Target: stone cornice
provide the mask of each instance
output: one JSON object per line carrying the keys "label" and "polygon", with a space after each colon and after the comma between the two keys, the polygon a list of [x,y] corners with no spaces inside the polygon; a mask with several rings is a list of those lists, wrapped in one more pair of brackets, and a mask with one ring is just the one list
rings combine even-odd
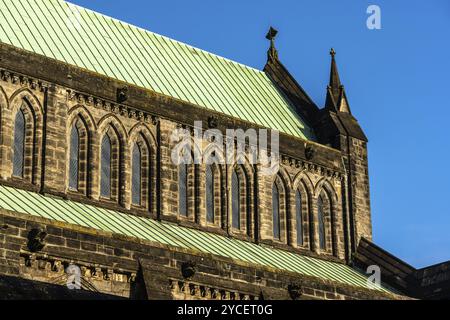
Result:
{"label": "stone cornice", "polygon": [[0,79],[3,81],[13,84],[20,85],[23,87],[27,87],[32,90],[39,90],[43,91],[44,89],[49,87],[50,84],[44,81],[15,72],[10,71],[6,69],[0,68]]}
{"label": "stone cornice", "polygon": [[115,114],[120,116],[145,122],[146,123],[156,125],[159,121],[160,118],[157,116],[141,110],[123,104],[119,104],[109,100],[103,99],[87,94],[78,92],[74,90],[67,89],[67,100],[78,103],[83,105],[90,106],[104,110]]}

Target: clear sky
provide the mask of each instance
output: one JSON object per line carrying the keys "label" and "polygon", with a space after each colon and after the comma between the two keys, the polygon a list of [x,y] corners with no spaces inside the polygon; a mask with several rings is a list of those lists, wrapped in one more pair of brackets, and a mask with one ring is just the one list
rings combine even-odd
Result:
{"label": "clear sky", "polygon": [[[450,260],[450,144],[449,133],[450,103],[450,0],[415,1],[383,0],[316,0],[245,0],[210,1],[204,0],[167,0],[163,1],[133,0],[70,0],[80,5],[228,58],[260,69],[264,66],[268,44],[264,37],[270,24],[279,30],[276,44],[282,62],[319,106],[323,106],[329,73],[329,48],[335,47],[341,80],[345,86],[352,111],[369,138],[369,158],[374,242],[414,266],[421,267]],[[366,27],[367,7],[373,3],[381,8],[381,30],[370,30]]]}

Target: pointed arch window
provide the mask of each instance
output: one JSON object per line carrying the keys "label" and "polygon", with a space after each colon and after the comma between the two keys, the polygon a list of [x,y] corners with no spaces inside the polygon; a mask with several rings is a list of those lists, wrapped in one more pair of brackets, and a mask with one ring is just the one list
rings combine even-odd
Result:
{"label": "pointed arch window", "polygon": [[273,223],[273,238],[279,240],[280,238],[280,194],[276,182],[274,182],[272,188],[272,203]]}
{"label": "pointed arch window", "polygon": [[214,208],[215,210],[214,201],[214,183],[215,185],[213,166],[209,164],[207,165],[206,166],[206,173],[205,171],[206,177],[206,216],[207,222],[212,223],[214,223]]}
{"label": "pointed arch window", "polygon": [[232,174],[232,227],[236,229],[240,229],[241,225],[241,215],[240,194],[241,190],[240,189],[240,180],[237,172],[234,170]]}
{"label": "pointed arch window", "polygon": [[102,197],[109,198],[111,197],[111,150],[111,140],[108,134],[105,134],[102,140],[101,147],[101,183],[100,185],[101,191],[100,193]]}
{"label": "pointed arch window", "polygon": [[142,164],[141,160],[142,156],[140,146],[136,143],[135,143],[132,150],[132,205],[141,205],[141,192],[142,168]]}
{"label": "pointed arch window", "polygon": [[69,188],[72,190],[78,190],[79,174],[79,151],[80,139],[79,132],[77,128],[77,123],[75,122],[72,127],[70,137],[70,148],[69,171]]}
{"label": "pointed arch window", "polygon": [[188,168],[187,164],[182,163],[178,167],[178,184],[179,206],[179,213],[182,217],[183,216],[187,217],[187,188]]}
{"label": "pointed arch window", "polygon": [[296,214],[296,224],[297,244],[299,246],[303,246],[303,222],[302,203],[302,199],[301,194],[299,190],[298,191],[297,189],[295,198],[296,208],[295,206]]}
{"label": "pointed arch window", "polygon": [[13,176],[23,178],[24,174],[24,165],[25,143],[25,135],[26,125],[25,116],[22,110],[23,109],[19,109],[16,115],[14,123],[14,136],[13,171]]}
{"label": "pointed arch window", "polygon": [[318,201],[318,220],[319,242],[319,246],[321,250],[325,250],[326,248],[326,235],[325,230],[324,203],[322,196],[319,196]]}

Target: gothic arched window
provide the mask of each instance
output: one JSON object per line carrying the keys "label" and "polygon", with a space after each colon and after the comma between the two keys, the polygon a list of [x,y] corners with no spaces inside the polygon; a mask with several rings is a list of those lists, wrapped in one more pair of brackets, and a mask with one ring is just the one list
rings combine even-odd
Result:
{"label": "gothic arched window", "polygon": [[324,202],[322,196],[319,196],[318,201],[318,216],[319,246],[321,250],[325,250],[326,248],[326,238],[325,221]]}
{"label": "gothic arched window", "polygon": [[108,134],[105,134],[102,140],[101,147],[101,174],[100,193],[102,197],[109,198],[111,197],[111,144],[111,140]]}
{"label": "gothic arched window", "polygon": [[297,245],[302,246],[303,244],[303,227],[302,223],[303,223],[302,202],[301,194],[299,190],[297,190],[296,193],[295,203],[296,203],[295,209],[296,211],[296,225],[297,241]]}
{"label": "gothic arched window", "polygon": [[232,227],[236,229],[240,229],[241,227],[241,221],[240,223],[241,216],[240,195],[240,180],[237,172],[234,170],[232,174]]}
{"label": "gothic arched window", "polygon": [[13,176],[23,178],[24,174],[24,166],[25,144],[25,139],[26,133],[25,135],[26,125],[25,116],[22,110],[20,108],[16,115],[14,125],[14,136],[13,171]]}
{"label": "gothic arched window", "polygon": [[178,188],[179,204],[178,213],[183,216],[187,217],[187,193],[188,165],[183,163],[178,166]]}
{"label": "gothic arched window", "polygon": [[79,148],[80,140],[79,133],[76,122],[72,126],[70,137],[70,148],[69,171],[69,188],[72,190],[78,190],[79,174]]}
{"label": "gothic arched window", "polygon": [[276,184],[276,182],[274,182],[272,188],[272,203],[273,223],[273,238],[279,240],[280,238],[280,196],[278,188]]}
{"label": "gothic arched window", "polygon": [[142,156],[141,155],[141,150],[138,144],[136,143],[135,143],[132,150],[132,204],[135,205],[141,205],[141,181],[142,179],[141,174],[142,176],[141,165],[142,167],[141,160]]}
{"label": "gothic arched window", "polygon": [[206,166],[206,173],[205,171],[206,177],[206,218],[207,222],[212,223],[214,223],[214,208],[215,210],[214,201],[214,183],[215,185],[213,166],[209,164],[207,165]]}

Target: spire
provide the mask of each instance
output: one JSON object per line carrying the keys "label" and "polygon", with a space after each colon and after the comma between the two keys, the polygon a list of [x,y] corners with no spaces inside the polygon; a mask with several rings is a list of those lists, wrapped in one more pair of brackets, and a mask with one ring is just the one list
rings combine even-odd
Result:
{"label": "spire", "polygon": [[350,110],[345,92],[344,87],[341,83],[339,75],[335,58],[336,52],[332,47],[330,51],[331,59],[331,65],[329,85],[327,87],[327,95],[325,105],[328,109],[329,108],[334,111],[337,111],[351,113]]}
{"label": "spire", "polygon": [[330,51],[331,59],[331,65],[330,78],[329,85],[332,89],[334,91],[338,91],[341,85],[341,84],[337,68],[335,57],[336,53],[334,49],[332,47]]}
{"label": "spire", "polygon": [[267,38],[270,42],[270,47],[268,51],[268,61],[274,60],[278,60],[278,52],[275,47],[274,42],[276,36],[278,32],[277,30],[272,27],[271,26],[266,36],[266,40]]}

